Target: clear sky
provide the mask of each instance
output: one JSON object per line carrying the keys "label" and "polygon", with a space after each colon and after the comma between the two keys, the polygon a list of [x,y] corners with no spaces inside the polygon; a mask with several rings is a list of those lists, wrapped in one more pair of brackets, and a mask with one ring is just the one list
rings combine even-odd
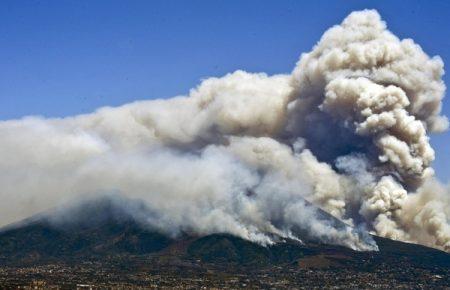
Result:
{"label": "clear sky", "polygon": [[[349,12],[366,8],[376,8],[387,22],[389,29],[402,38],[413,38],[429,55],[440,55],[450,67],[450,1],[231,1],[98,1],[46,1],[34,1],[2,0],[0,4],[0,120],[19,118],[26,115],[41,115],[49,117],[60,117],[90,112],[101,106],[122,104],[139,99],[165,98],[186,93],[202,79],[211,76],[220,76],[238,69],[254,72],[287,73],[291,71],[301,52],[309,51],[327,28],[340,22]],[[437,136],[432,136],[432,141],[437,153],[435,167],[441,180],[450,181],[450,132]],[[450,117],[450,97],[444,100],[444,113]],[[450,75],[445,75],[445,83],[450,86]]]}

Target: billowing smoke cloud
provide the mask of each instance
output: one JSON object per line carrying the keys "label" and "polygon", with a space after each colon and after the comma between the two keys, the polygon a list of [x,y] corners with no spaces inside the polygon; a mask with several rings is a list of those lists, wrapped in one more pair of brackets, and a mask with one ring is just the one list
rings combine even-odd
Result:
{"label": "billowing smoke cloud", "polygon": [[[171,235],[187,232],[202,234],[225,232],[264,244],[273,243],[275,236],[302,239],[306,237],[329,243],[343,245],[359,250],[375,250],[376,246],[369,236],[353,229],[363,226],[378,235],[406,241],[416,242],[450,251],[450,191],[435,180],[430,166],[435,156],[426,132],[445,132],[449,121],[439,113],[446,86],[442,83],[443,64],[439,57],[429,58],[413,40],[400,40],[388,31],[376,10],[351,13],[341,24],[328,30],[311,52],[302,54],[292,74],[270,76],[237,71],[220,78],[208,78],[187,95],[165,100],[141,101],[114,108],[102,108],[91,114],[59,119],[32,117],[0,122],[0,185],[0,221],[4,225],[62,204],[113,192],[144,202],[149,211],[144,214],[130,209],[140,221]],[[324,214],[322,209],[345,223],[338,223]]]}

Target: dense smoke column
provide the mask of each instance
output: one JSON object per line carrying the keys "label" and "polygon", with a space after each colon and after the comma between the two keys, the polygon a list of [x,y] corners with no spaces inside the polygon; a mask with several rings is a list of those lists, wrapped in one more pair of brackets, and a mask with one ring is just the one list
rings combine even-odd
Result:
{"label": "dense smoke column", "polygon": [[[433,227],[426,227],[427,222],[418,217],[408,221],[403,205],[410,199],[406,192],[416,190],[434,175],[430,166],[435,157],[426,132],[444,132],[448,126],[448,119],[439,115],[446,85],[442,82],[443,64],[439,57],[430,58],[410,39],[400,40],[390,32],[376,11],[363,11],[350,14],[341,25],[329,29],[311,52],[302,55],[293,73],[291,82],[294,88],[288,130],[293,134],[304,136],[312,145],[311,149],[321,160],[335,164],[344,155],[370,164],[364,168],[365,174],[370,176],[361,185],[361,170],[351,169],[352,164],[343,168],[335,167],[338,172],[346,174],[357,183],[353,190],[360,195],[360,213],[379,235],[400,239],[424,242],[450,249],[450,233],[448,229],[448,212],[440,211],[439,218],[433,216]],[[410,234],[417,227],[427,228],[418,239]],[[331,144],[322,148],[316,148],[318,143]],[[314,133],[313,127],[319,128]]]}

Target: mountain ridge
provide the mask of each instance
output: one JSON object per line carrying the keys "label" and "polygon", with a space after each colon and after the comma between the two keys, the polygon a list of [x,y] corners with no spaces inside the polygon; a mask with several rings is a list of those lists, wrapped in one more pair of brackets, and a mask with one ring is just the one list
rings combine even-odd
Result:
{"label": "mountain ridge", "polygon": [[[179,282],[182,277],[192,282],[208,273],[212,274],[210,283],[225,283],[229,277],[256,275],[271,285],[282,279],[288,280],[300,277],[312,285],[321,285],[317,275],[335,275],[337,280],[354,275],[375,275],[380,281],[388,277],[410,286],[417,275],[423,275],[423,279],[443,276],[435,281],[437,286],[449,286],[450,268],[450,254],[420,245],[401,242],[373,236],[380,251],[360,252],[341,246],[329,245],[308,240],[301,242],[290,239],[280,239],[276,244],[263,246],[229,234],[222,233],[200,236],[186,233],[176,237],[171,237],[146,226],[114,208],[114,203],[88,203],[82,210],[78,220],[60,223],[51,218],[30,218],[27,223],[19,223],[3,229],[0,233],[0,286],[4,277],[10,281],[11,277],[16,277],[16,284],[4,284],[12,286],[39,278],[49,282],[67,278],[68,273],[79,271],[78,278],[71,278],[73,283],[87,280],[96,283],[103,280],[102,273],[107,269],[119,282],[131,275],[133,279],[127,280],[130,285],[143,285],[147,276],[170,278]],[[56,270],[65,269],[62,275],[52,280],[55,274],[48,272],[44,275],[36,275],[35,270],[43,267]],[[1,275],[6,271],[13,271],[6,276]]]}

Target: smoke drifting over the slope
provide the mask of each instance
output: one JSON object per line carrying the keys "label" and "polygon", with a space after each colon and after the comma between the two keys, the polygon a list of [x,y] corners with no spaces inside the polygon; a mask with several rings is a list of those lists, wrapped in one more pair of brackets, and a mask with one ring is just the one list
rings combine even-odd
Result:
{"label": "smoke drifting over the slope", "polygon": [[416,242],[450,251],[450,191],[435,180],[430,165],[435,156],[426,133],[446,131],[448,120],[439,114],[446,86],[442,82],[443,64],[439,57],[429,58],[413,40],[400,40],[387,30],[376,11],[363,11],[350,14],[341,25],[330,28],[311,52],[302,55],[292,74],[270,76],[237,71],[220,78],[211,78],[204,81],[188,95],[165,100],[137,102],[115,108],[103,108],[92,114],[60,119],[30,118],[0,122],[0,179],[1,189],[0,220],[3,225],[74,199],[83,199],[113,191],[144,201],[150,212],[137,218],[171,235],[190,230],[199,234],[226,232],[264,244],[272,242],[272,234],[295,238],[299,231],[324,242],[343,245],[360,250],[377,249],[371,239],[346,226],[338,226],[319,213],[317,206],[354,227],[364,225],[376,234],[401,240]]}

